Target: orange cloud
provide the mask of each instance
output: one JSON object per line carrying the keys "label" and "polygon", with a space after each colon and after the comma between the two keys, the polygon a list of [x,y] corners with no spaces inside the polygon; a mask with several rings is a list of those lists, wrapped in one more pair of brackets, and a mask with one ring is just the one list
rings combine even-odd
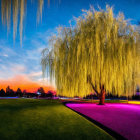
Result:
{"label": "orange cloud", "polygon": [[37,91],[39,87],[43,87],[45,91],[46,92],[50,90],[56,91],[55,90],[55,88],[54,87],[49,85],[47,86],[48,85],[43,86],[41,83],[37,82],[35,82],[31,80],[26,76],[28,75],[18,75],[14,77],[6,80],[0,80],[0,89],[2,89],[3,87],[4,91],[9,84],[10,88],[14,90],[15,91],[18,89],[16,88],[20,88],[22,91],[25,90],[28,92],[35,92]]}

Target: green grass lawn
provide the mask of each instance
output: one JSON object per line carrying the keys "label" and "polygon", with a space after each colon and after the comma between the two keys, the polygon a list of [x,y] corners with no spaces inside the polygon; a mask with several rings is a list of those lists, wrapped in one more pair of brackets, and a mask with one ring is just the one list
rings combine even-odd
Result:
{"label": "green grass lawn", "polygon": [[81,116],[67,108],[58,101],[48,100],[23,99],[16,99],[14,100],[0,100],[0,140],[49,140],[53,139],[57,140],[59,139],[64,140],[62,139],[69,140],[82,140],[80,139],[87,140],[92,140],[96,139],[101,140],[105,139],[108,140],[113,139],[113,138],[101,129],[90,122]]}

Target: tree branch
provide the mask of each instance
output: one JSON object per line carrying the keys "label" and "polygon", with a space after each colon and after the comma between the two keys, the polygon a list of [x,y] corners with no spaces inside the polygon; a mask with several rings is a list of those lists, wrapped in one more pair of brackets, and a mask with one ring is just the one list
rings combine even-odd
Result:
{"label": "tree branch", "polygon": [[87,79],[87,83],[88,81],[91,85],[93,89],[96,93],[98,95],[99,95],[98,91],[96,89],[91,80],[91,78],[88,74]]}

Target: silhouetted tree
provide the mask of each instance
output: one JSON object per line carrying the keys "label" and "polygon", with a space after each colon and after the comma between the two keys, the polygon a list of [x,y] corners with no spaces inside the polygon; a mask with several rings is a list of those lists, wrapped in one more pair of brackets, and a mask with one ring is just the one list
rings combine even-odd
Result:
{"label": "silhouetted tree", "polygon": [[27,94],[27,91],[25,90],[23,90],[23,96]]}
{"label": "silhouetted tree", "polygon": [[6,96],[10,96],[11,97],[15,96],[15,94],[14,90],[10,88],[10,87],[9,85],[6,89]]}
{"label": "silhouetted tree", "polygon": [[6,89],[6,96],[10,96],[10,92],[11,90],[9,85]]}
{"label": "silhouetted tree", "polygon": [[46,95],[46,97],[52,98],[54,95],[52,91],[48,91]]}
{"label": "silhouetted tree", "polygon": [[40,87],[38,90],[39,93],[41,93],[41,96],[44,97],[45,97],[45,92],[43,88],[44,87]]}
{"label": "silhouetted tree", "polygon": [[0,97],[4,97],[5,96],[5,92],[4,89],[1,89],[0,92]]}
{"label": "silhouetted tree", "polygon": [[17,96],[22,97],[23,95],[23,94],[20,88],[18,88],[16,94]]}
{"label": "silhouetted tree", "polygon": [[8,96],[14,97],[15,95],[15,93],[13,89],[10,90],[10,95]]}

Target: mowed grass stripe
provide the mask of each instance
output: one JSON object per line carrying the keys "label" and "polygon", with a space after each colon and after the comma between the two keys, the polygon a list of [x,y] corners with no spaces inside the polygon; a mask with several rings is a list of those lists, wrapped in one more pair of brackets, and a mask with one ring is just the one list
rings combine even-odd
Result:
{"label": "mowed grass stripe", "polygon": [[62,139],[69,140],[87,140],[85,139],[92,140],[97,139],[104,140],[104,139],[108,140],[113,139],[111,136],[101,129],[84,118],[71,110],[67,108],[58,101],[50,100],[45,100],[25,99],[18,99],[14,100],[0,100],[0,140],[29,140],[27,139],[34,140],[60,140],[58,139],[64,140]]}

